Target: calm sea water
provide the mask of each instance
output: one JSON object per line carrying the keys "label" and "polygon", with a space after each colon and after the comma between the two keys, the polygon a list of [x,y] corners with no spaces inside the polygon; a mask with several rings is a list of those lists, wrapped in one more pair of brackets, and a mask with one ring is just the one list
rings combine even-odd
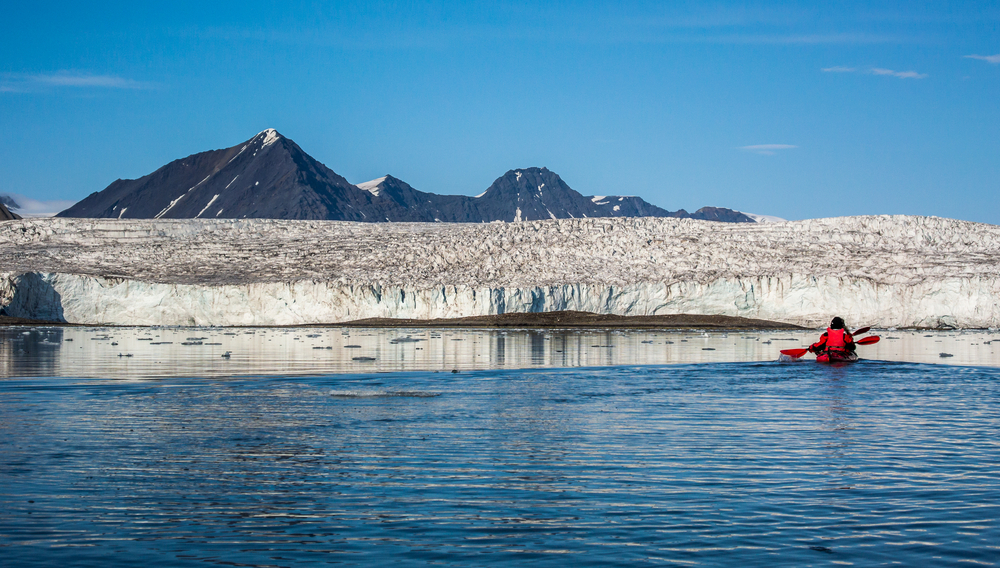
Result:
{"label": "calm sea water", "polygon": [[[1000,368],[866,361],[840,368],[804,363],[755,362],[555,368],[533,363],[530,347],[522,367],[457,370],[227,376],[215,371],[146,378],[112,369],[120,358],[107,358],[107,377],[84,366],[79,374],[61,363],[72,345],[33,330],[38,336],[4,337],[6,373],[0,379],[0,566],[223,565],[227,566],[378,565],[595,565],[938,566],[1000,563]],[[541,342],[534,354],[558,351]]]}

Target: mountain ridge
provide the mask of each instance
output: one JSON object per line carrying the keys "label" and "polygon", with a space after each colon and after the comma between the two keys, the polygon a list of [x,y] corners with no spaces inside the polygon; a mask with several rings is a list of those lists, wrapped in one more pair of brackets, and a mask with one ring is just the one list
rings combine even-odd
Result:
{"label": "mountain ridge", "polygon": [[733,222],[755,222],[752,218],[730,209],[708,207],[691,214],[682,209],[672,212],[632,196],[585,196],[574,190],[555,173],[543,167],[513,169],[496,179],[486,191],[474,197],[423,192],[390,175],[355,185],[306,153],[292,140],[268,128],[240,145],[197,153],[173,161],[138,179],[113,181],[105,190],[93,193],[56,216],[67,217],[136,219],[141,218],[257,218],[375,222],[459,222],[523,221],[556,218],[607,217],[678,217]]}

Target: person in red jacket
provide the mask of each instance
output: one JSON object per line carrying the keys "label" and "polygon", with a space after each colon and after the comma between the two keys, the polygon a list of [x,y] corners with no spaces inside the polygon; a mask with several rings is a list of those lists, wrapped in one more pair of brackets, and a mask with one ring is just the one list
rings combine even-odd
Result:
{"label": "person in red jacket", "polygon": [[837,355],[845,355],[849,352],[855,352],[856,346],[853,337],[847,329],[843,319],[839,317],[834,317],[829,328],[824,332],[818,341],[809,347],[809,351],[818,355],[825,353]]}

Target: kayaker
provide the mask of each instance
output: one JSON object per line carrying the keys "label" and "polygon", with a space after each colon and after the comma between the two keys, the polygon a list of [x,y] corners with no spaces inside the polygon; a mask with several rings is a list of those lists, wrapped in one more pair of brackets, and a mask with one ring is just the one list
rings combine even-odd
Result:
{"label": "kayaker", "polygon": [[822,335],[819,340],[808,348],[809,351],[818,355],[825,353],[834,356],[845,356],[849,353],[853,353],[856,349],[854,338],[846,328],[843,318],[838,317],[834,317],[829,327]]}

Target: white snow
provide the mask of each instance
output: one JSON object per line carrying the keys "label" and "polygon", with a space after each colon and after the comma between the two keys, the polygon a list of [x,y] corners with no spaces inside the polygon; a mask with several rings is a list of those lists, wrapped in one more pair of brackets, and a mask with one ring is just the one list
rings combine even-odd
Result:
{"label": "white snow", "polygon": [[487,193],[485,190],[484,192],[473,197],[477,199],[483,197]]}
{"label": "white snow", "polygon": [[127,210],[128,208],[126,207],[122,209],[119,214],[118,219],[121,219],[124,214]]}
{"label": "white snow", "polygon": [[557,219],[556,215],[551,212],[551,211],[547,209],[546,211],[547,211],[550,216],[551,219]]}
{"label": "white snow", "polygon": [[592,202],[596,203],[604,200],[606,196],[593,196],[591,199]]}
{"label": "white snow", "polygon": [[186,195],[209,179],[213,174],[209,174],[209,175],[197,184],[188,190],[183,194],[176,199],[171,201],[169,205],[158,213],[153,219],[159,219],[166,213],[175,206],[177,202]]}
{"label": "white snow", "polygon": [[216,215],[217,218],[223,211],[223,209],[220,209]]}
{"label": "white snow", "polygon": [[[195,217],[195,218],[199,218],[214,202],[219,196],[221,194],[216,194],[208,203]],[[221,209],[220,212],[221,214]]]}
{"label": "white snow", "polygon": [[687,219],[629,218],[570,219],[484,224],[382,224],[312,221],[242,220],[125,220],[50,218],[0,223],[0,258],[6,258],[0,278],[0,302],[11,316],[55,317],[86,324],[199,325],[285,325],[345,321],[367,317],[426,318],[569,309],[626,315],[679,313],[735,315],[819,326],[838,314],[855,326],[898,327],[1000,327],[1000,227],[931,217],[874,216],[756,224],[725,224]]}
{"label": "white snow", "polygon": [[514,217],[514,222],[520,222],[522,213],[520,208],[518,206],[516,209],[515,219]]}
{"label": "white snow", "polygon": [[247,145],[246,145],[241,148],[241,149],[232,159],[227,162],[227,165],[233,161],[240,155],[244,152],[243,151],[247,148]]}
{"label": "white snow", "polygon": [[778,223],[787,222],[787,220],[779,217],[767,215],[761,215],[750,213],[744,212],[740,212],[751,218],[758,223]]}
{"label": "white snow", "polygon": [[258,134],[258,136],[263,136],[261,147],[262,148],[266,147],[275,142],[279,140],[280,136],[278,135],[277,131],[271,128],[265,130]]}
{"label": "white snow", "polygon": [[616,212],[620,210],[620,206],[619,205],[615,205],[614,207],[613,205],[613,211],[617,211]]}
{"label": "white snow", "polygon": [[516,177],[516,181],[520,181],[521,176],[522,178],[522,174],[520,171],[516,171],[518,172],[515,172]]}
{"label": "white snow", "polygon": [[158,219],[162,217],[166,213],[175,206],[176,203],[188,193],[184,193],[176,199],[171,201],[168,206],[161,210],[153,219]]}
{"label": "white snow", "polygon": [[384,176],[379,178],[362,183],[356,184],[356,187],[369,192],[375,196],[379,196],[379,191],[378,186],[389,176]]}

